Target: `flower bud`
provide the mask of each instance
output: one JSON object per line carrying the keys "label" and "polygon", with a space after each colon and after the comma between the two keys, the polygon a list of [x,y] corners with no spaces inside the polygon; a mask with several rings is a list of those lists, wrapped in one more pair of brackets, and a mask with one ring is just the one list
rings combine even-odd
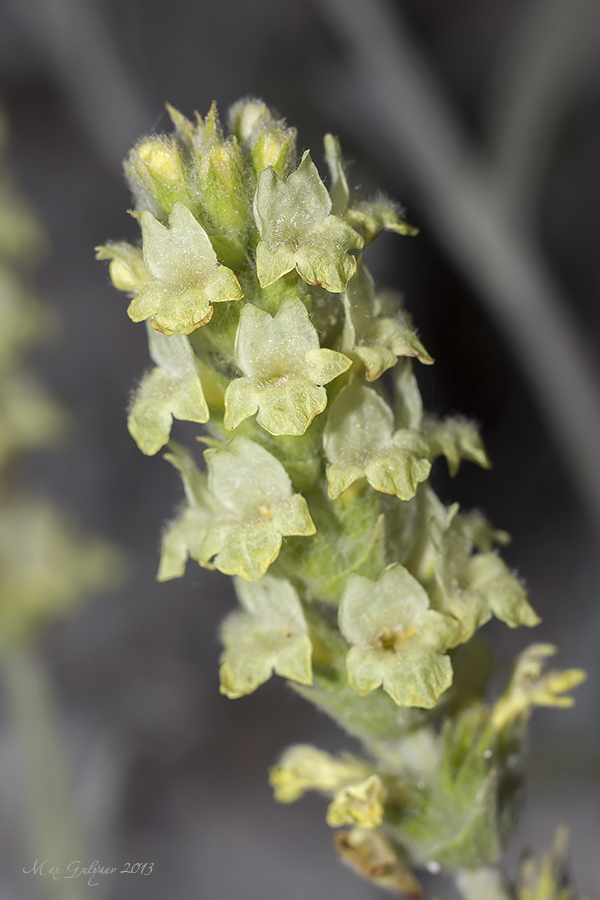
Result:
{"label": "flower bud", "polygon": [[253,99],[239,101],[230,108],[229,115],[229,130],[242,143],[252,144],[263,127],[273,121],[272,113],[262,101]]}
{"label": "flower bud", "polygon": [[132,150],[124,167],[127,179],[134,194],[138,210],[147,209],[161,219],[168,215],[177,199],[186,199],[188,193],[186,168],[175,141],[168,138],[148,138]]}

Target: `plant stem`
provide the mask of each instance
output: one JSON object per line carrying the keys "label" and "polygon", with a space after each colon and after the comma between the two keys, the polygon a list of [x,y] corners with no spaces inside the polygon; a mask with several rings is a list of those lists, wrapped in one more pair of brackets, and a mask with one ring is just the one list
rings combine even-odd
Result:
{"label": "plant stem", "polygon": [[[31,856],[30,865],[47,859],[46,869],[58,865],[65,871],[71,861],[85,859],[81,831],[77,824],[59,719],[46,674],[35,650],[31,646],[5,645],[1,647],[0,662],[4,677],[3,681],[18,743],[19,757],[21,765],[19,775],[24,796],[25,824]],[[81,900],[81,889],[76,882],[62,877],[55,880],[50,875],[37,881],[47,888],[57,900]]]}

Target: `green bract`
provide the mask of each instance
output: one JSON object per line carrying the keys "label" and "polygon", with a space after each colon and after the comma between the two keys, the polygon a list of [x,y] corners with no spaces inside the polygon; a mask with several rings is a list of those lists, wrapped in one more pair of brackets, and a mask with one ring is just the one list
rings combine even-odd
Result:
{"label": "green bract", "polygon": [[253,584],[238,578],[235,583],[237,594],[244,610],[232,613],[223,624],[221,634],[224,647],[220,668],[221,692],[233,699],[250,693],[269,679],[273,671],[282,676],[304,684],[312,683],[312,647],[301,603],[290,582],[267,575]]}
{"label": "green bract", "polygon": [[256,253],[257,274],[262,287],[267,286],[294,269],[309,284],[320,285],[330,292],[343,291],[356,269],[356,260],[348,251],[363,248],[362,237],[342,219],[331,214],[332,204],[328,193],[307,150],[298,169],[282,182],[273,167],[267,167],[259,175],[255,201],[255,217],[261,237]]}
{"label": "green bract", "polygon": [[327,395],[323,386],[348,369],[351,363],[345,356],[332,350],[320,349],[318,335],[310,320],[304,304],[297,298],[290,298],[283,302],[274,318],[249,303],[242,310],[236,336],[235,361],[245,377],[231,381],[225,396],[225,428],[234,429],[245,419],[258,411],[257,422],[272,434],[300,435],[304,433],[316,415],[324,410],[327,403]]}
{"label": "green bract", "polygon": [[416,579],[402,566],[394,564],[386,568],[377,583],[358,575],[349,576],[339,607],[339,629],[352,646],[347,657],[349,682],[361,696],[368,693],[381,685],[398,705],[431,708],[440,696],[452,683],[452,665],[444,651],[453,644],[456,632],[456,623],[450,618],[431,609],[428,595]]}
{"label": "green bract", "polygon": [[414,497],[419,483],[426,480],[431,469],[427,444],[420,435],[407,429],[394,430],[394,420],[392,412],[381,396],[374,390],[354,382],[343,389],[332,405],[328,417],[323,439],[324,448],[330,464],[327,468],[330,498],[336,498],[359,478],[365,477],[371,486],[381,492],[395,495],[404,501]]}
{"label": "green bract", "polygon": [[148,455],[156,453],[169,439],[173,418],[201,423],[208,421],[209,413],[193,351],[186,336],[182,335],[167,336],[149,328],[149,345],[151,357],[157,366],[143,378],[134,397],[128,419],[128,428],[141,450]]}

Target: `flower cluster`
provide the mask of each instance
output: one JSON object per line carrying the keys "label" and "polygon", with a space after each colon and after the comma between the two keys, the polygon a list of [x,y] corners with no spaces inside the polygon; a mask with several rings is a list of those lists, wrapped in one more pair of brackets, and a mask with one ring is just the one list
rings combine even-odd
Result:
{"label": "flower cluster", "polygon": [[[451,476],[465,459],[486,468],[490,464],[476,426],[462,418],[425,417],[412,363],[433,364],[398,296],[377,289],[366,265],[363,249],[384,229],[405,236],[417,234],[389,201],[358,199],[350,188],[338,139],[325,137],[326,185],[308,150],[297,161],[294,131],[257,99],[235,103],[223,130],[214,104],[207,116],[191,121],[169,106],[174,134],[142,138],[125,165],[141,229],[141,246],[112,242],[98,249],[98,258],[109,260],[113,285],[130,296],[128,314],[136,322],[147,320],[153,369],[143,376],[131,405],[128,427],[143,453],[152,454],[167,446],[166,458],[182,475],[186,501],[164,532],[159,579],[182,576],[188,559],[233,576],[241,607],[224,621],[221,690],[232,699],[250,693],[276,672],[363,742],[370,758],[336,760],[310,746],[291,748],[271,774],[277,798],[287,803],[312,787],[332,797],[326,820],[332,827],[351,826],[335,843],[344,860],[383,886],[419,895],[410,865],[487,866],[498,860],[515,791],[506,789],[530,708],[551,701],[582,678],[579,672],[544,679],[521,662],[506,695],[493,708],[483,702],[490,660],[474,634],[493,614],[512,628],[539,622],[522,585],[496,551],[508,539],[479,516],[443,506],[428,482],[436,458],[445,455]],[[170,437],[174,419],[204,424],[205,466]]]}

